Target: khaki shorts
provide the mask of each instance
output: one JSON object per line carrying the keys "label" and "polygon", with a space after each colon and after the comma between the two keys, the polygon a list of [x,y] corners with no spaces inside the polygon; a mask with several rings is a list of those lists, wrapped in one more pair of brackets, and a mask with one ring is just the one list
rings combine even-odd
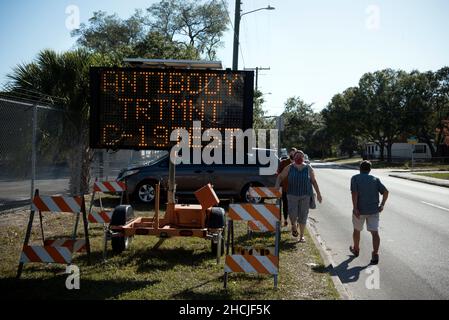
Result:
{"label": "khaki shorts", "polygon": [[366,222],[368,231],[378,231],[379,227],[379,213],[375,214],[367,215],[361,215],[358,219],[353,213],[352,218],[353,226],[355,230],[362,231],[364,226],[366,220]]}
{"label": "khaki shorts", "polygon": [[289,215],[292,225],[294,225],[297,223],[306,225],[309,212],[310,200],[310,196],[307,195],[303,196],[299,196],[291,195],[287,194],[288,204],[288,211]]}

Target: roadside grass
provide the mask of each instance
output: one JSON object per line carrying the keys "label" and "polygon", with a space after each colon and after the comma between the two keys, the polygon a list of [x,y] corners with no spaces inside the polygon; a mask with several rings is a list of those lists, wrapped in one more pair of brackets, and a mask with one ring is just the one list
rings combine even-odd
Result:
{"label": "roadside grass", "polygon": [[416,175],[425,176],[435,178],[447,180],[449,180],[449,173],[416,173]]}
{"label": "roadside grass", "polygon": [[362,160],[362,158],[358,157],[354,157],[350,158],[346,157],[335,157],[333,158],[329,158],[323,159],[323,161],[328,162],[333,162],[341,164],[347,164],[351,165],[354,164],[358,165]]}
{"label": "roadside grass", "polygon": [[[9,217],[8,223],[0,223],[0,253],[2,257],[0,264],[0,286],[10,299],[158,299],[162,300],[175,299],[236,299],[240,300],[263,299],[340,299],[329,275],[318,271],[326,268],[309,234],[306,233],[307,243],[297,243],[287,230],[281,234],[279,288],[273,289],[273,276],[246,274],[230,274],[228,278],[228,290],[223,289],[224,255],[218,265],[215,257],[211,252],[210,240],[195,238],[169,238],[157,249],[151,249],[157,242],[159,238],[146,236],[135,236],[129,249],[119,255],[113,255],[108,244],[108,261],[102,262],[102,243],[103,239],[102,226],[92,225],[88,228],[91,244],[91,260],[90,264],[85,253],[75,254],[73,264],[80,268],[80,290],[67,290],[65,284],[67,277],[64,265],[38,264],[26,264],[20,280],[15,279],[18,262],[27,222],[27,212],[23,212],[14,219]],[[51,215],[45,214],[44,219],[44,228],[47,238],[70,235],[74,220],[73,215],[67,214]],[[246,233],[246,224],[235,222],[235,244],[274,246],[274,237],[270,235],[258,234],[247,240]],[[39,244],[40,238],[39,218],[35,217],[31,243]],[[149,216],[153,214],[151,207],[137,206],[135,213],[140,216]],[[112,197],[104,199],[103,203],[113,207],[118,201]],[[79,237],[83,236],[81,223],[79,230]]]}
{"label": "roadside grass", "polygon": [[[370,160],[372,164],[372,169],[402,169],[407,170],[412,168],[411,161],[397,162],[391,162],[375,160]],[[449,164],[443,164],[428,162],[415,162],[412,170],[449,170]],[[323,159],[323,161],[330,162],[334,162],[339,164],[343,164],[358,167],[363,158],[357,157],[350,158],[344,157],[337,157],[335,158],[329,158]]]}

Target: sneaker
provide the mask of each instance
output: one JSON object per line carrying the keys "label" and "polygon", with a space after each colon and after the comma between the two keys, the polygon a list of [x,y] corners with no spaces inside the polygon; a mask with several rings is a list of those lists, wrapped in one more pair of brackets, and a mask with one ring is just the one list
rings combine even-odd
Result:
{"label": "sneaker", "polygon": [[359,255],[359,250],[355,250],[353,246],[350,246],[349,249],[352,254],[356,257],[360,256]]}
{"label": "sneaker", "polygon": [[379,255],[377,254],[372,253],[372,258],[370,262],[370,264],[377,265],[379,262]]}

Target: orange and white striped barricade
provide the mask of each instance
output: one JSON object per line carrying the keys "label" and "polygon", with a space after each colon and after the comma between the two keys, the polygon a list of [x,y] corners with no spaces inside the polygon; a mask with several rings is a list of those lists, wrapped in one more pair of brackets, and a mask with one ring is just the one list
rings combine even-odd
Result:
{"label": "orange and white striped barricade", "polygon": [[[70,264],[72,261],[72,257],[75,252],[87,251],[88,256],[90,257],[90,246],[87,228],[88,228],[84,197],[82,196],[73,197],[59,196],[40,196],[37,189],[32,202],[29,220],[22,250],[20,257],[17,278],[20,278],[24,264],[33,262],[48,263]],[[72,235],[72,238],[54,239],[45,239],[42,221],[42,212],[59,213],[73,213],[76,217]],[[40,225],[43,245],[29,245],[35,211],[39,211]],[[85,239],[78,239],[76,238],[80,215],[82,216],[84,228]]]}
{"label": "orange and white striped barricade", "polygon": [[[262,199],[263,202],[266,199],[277,199],[277,203],[281,206],[282,205],[280,200],[278,200],[282,198],[282,188],[268,187],[249,187],[249,193],[250,197],[257,199]],[[251,235],[251,232],[275,232],[274,228],[269,228],[255,221],[248,221],[248,234]]]}
{"label": "orange and white striped barricade", "polygon": [[[104,239],[103,240],[103,259],[106,259],[107,246],[107,242],[110,238],[109,227],[108,227],[112,217],[112,210],[105,210],[103,206],[101,194],[109,192],[120,193],[120,205],[122,204],[127,190],[125,182],[115,181],[95,181],[93,186],[93,190],[89,209],[88,214],[88,222],[92,224],[103,224]],[[98,192],[100,206],[99,210],[93,210],[93,206],[95,198],[95,196]]]}
{"label": "orange and white striped barricade", "polygon": [[[280,230],[280,205],[267,203],[261,204],[241,203],[243,204],[230,204],[228,216],[228,230],[224,274],[224,287],[227,287],[228,273],[238,273],[236,272],[266,274],[273,275],[274,279],[274,287],[277,288],[279,268],[279,252]],[[234,220],[247,221],[260,229],[275,232],[275,248],[263,248],[249,247],[242,250],[236,249],[234,245]],[[230,255],[230,247],[233,249]]]}

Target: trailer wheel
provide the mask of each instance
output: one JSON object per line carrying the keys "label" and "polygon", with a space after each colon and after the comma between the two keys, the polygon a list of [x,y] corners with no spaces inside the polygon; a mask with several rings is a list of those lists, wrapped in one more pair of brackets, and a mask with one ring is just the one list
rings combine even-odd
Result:
{"label": "trailer wheel", "polygon": [[[127,221],[131,220],[134,216],[133,208],[129,205],[120,205],[115,208],[112,215],[111,219],[110,226],[121,226],[125,225]],[[127,249],[131,243],[132,237],[118,236],[112,236],[111,241],[112,251],[116,254],[120,253]]]}

